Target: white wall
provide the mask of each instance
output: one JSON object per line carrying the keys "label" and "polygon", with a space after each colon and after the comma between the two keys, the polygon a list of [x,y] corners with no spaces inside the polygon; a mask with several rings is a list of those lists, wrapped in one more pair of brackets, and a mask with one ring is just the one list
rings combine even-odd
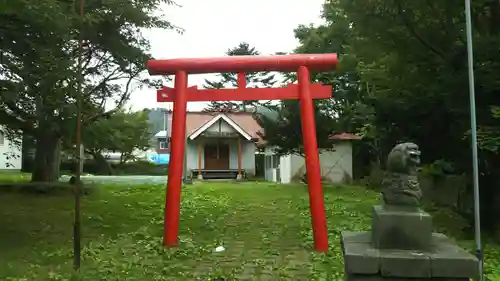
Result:
{"label": "white wall", "polygon": [[[219,133],[217,132],[232,133],[236,132],[233,127],[222,119],[219,119],[219,120],[206,129],[205,131],[210,132]],[[220,132],[219,130],[220,127]]]}
{"label": "white wall", "polygon": [[292,176],[291,172],[292,166],[292,155],[285,155],[280,157],[280,170],[279,168],[281,183],[282,183],[286,184],[291,182],[292,180]]}
{"label": "white wall", "polygon": [[[320,159],[321,175],[325,180],[335,183],[340,183],[352,178],[352,147],[350,142],[338,142],[335,146],[335,151],[321,150],[319,156]],[[305,161],[304,157],[297,155],[286,155],[280,157],[280,183],[289,183],[293,180],[299,180],[306,171]],[[275,181],[274,170],[266,166],[265,165],[265,179],[271,181]],[[274,153],[273,148],[266,148],[265,153],[267,155],[273,155]]]}
{"label": "white wall", "polygon": [[[188,171],[189,174],[191,170],[198,169],[198,156],[197,152],[198,148],[196,140],[189,140],[188,138],[185,149],[187,154],[186,157],[186,167]],[[203,158],[204,153],[203,146],[201,151],[202,155],[202,169],[204,166],[204,156]]]}
{"label": "white wall", "polygon": [[[2,132],[0,126],[0,170],[20,170],[22,165],[22,151],[20,145],[19,147],[11,143]],[[21,138],[17,140],[20,142],[23,140]],[[8,156],[11,159],[7,159]]]}
{"label": "white wall", "polygon": [[[334,148],[335,151],[320,150],[319,159],[320,157],[321,175],[327,180],[334,183],[340,183],[352,178],[352,146],[350,142],[345,141],[343,142],[338,142]],[[291,166],[291,175],[292,179],[303,176],[302,175],[306,172],[305,161],[304,157],[297,155],[292,155]]]}
{"label": "white wall", "polygon": [[[255,176],[255,154],[256,148],[255,144],[251,141],[246,141],[248,140],[241,139],[242,159],[242,168],[248,175]],[[237,140],[230,141],[229,167],[231,169],[238,169],[238,153]]]}
{"label": "white wall", "polygon": [[[264,151],[264,176],[265,180],[269,181],[278,182],[276,181],[282,182],[281,175],[282,177],[283,172],[281,172],[281,168],[280,168],[283,164],[281,161],[284,156],[281,156],[278,161],[275,157],[271,157],[276,154],[275,153],[273,147],[266,147]],[[280,163],[276,163],[274,162],[279,162]],[[279,170],[279,174],[278,176],[278,172]]]}

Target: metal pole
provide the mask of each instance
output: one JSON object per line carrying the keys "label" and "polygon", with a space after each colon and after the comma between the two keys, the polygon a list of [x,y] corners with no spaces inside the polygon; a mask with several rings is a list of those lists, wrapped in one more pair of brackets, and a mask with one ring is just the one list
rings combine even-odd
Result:
{"label": "metal pole", "polygon": [[475,232],[476,254],[479,261],[479,280],[483,281],[483,259],[481,238],[480,217],[479,183],[478,174],[478,161],[477,138],[476,118],[475,95],[473,59],[472,29],[470,0],[465,0],[466,30],[467,41],[468,75],[469,80],[470,104],[471,139],[472,152],[473,174],[474,202],[474,210],[475,220],[474,224]]}
{"label": "metal pole", "polygon": [[85,0],[80,0],[80,30],[79,41],[78,64],[78,72],[77,93],[76,130],[76,143],[75,147],[76,151],[77,166],[75,176],[74,203],[74,216],[73,235],[74,257],[74,268],[77,272],[80,268],[81,262],[81,214],[80,205],[82,189],[81,184],[81,172],[80,168],[82,159],[81,144],[81,110],[82,96],[83,72],[83,58],[82,60],[83,52],[83,21]]}

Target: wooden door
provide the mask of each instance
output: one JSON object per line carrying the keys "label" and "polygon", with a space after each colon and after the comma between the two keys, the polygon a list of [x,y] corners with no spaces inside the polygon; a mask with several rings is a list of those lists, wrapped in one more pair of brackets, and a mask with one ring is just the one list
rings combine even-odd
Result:
{"label": "wooden door", "polygon": [[222,143],[210,143],[205,145],[204,150],[204,170],[229,170],[229,145]]}

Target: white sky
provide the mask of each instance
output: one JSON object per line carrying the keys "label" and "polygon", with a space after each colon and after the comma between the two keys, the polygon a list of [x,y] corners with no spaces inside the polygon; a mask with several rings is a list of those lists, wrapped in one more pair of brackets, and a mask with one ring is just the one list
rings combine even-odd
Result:
{"label": "white sky", "polygon": [[[324,0],[209,0],[175,0],[181,7],[168,6],[164,9],[169,21],[185,30],[182,35],[170,30],[149,30],[143,33],[151,42],[153,56],[157,59],[201,57],[221,57],[230,48],[236,47],[240,42],[246,42],[265,55],[277,52],[290,52],[298,45],[298,41],[294,38],[293,30],[300,24],[321,23],[320,14]],[[135,110],[146,108],[164,107],[172,108],[172,104],[156,103],[156,89],[143,89],[132,92],[129,104]],[[205,78],[211,78],[212,75],[190,75],[188,84],[202,86]],[[206,104],[192,102],[188,104],[188,110],[201,110]],[[173,86],[171,82],[168,86]]]}

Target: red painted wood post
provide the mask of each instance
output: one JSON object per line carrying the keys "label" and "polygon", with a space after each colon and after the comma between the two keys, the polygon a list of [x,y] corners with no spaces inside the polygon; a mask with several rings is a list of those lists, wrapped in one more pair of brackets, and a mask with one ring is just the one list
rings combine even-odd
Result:
{"label": "red painted wood post", "polygon": [[237,75],[237,84],[238,88],[246,88],[247,83],[246,80],[246,74],[243,72],[239,72]]}
{"label": "red painted wood post", "polygon": [[321,180],[320,166],[317,142],[313,100],[312,99],[310,89],[310,76],[308,68],[304,66],[300,66],[298,72],[298,80],[300,91],[300,106],[301,122],[305,155],[310,209],[314,239],[315,250],[319,252],[328,252],[328,236],[323,195]]}
{"label": "red painted wood post", "polygon": [[164,228],[163,245],[167,247],[170,246],[176,246],[178,242],[178,236],[180,212],[180,203],[182,179],[185,146],[186,128],[187,100],[186,96],[187,84],[187,73],[184,71],[178,71],[175,75],[175,97],[173,111],[171,146],[171,154],[167,186],[165,208]]}
{"label": "red painted wood post", "polygon": [[[291,99],[300,99],[300,108],[309,187],[310,206],[316,251],[325,252],[328,248],[328,240],[323,196],[320,175],[320,167],[314,118],[314,109],[312,98],[331,98],[331,86],[310,83],[309,70],[320,71],[328,71],[334,69],[338,61],[336,54],[295,54],[283,56],[236,56],[216,58],[191,58],[187,59],[149,60],[147,67],[151,75],[176,75],[175,89],[164,88],[157,93],[157,102],[174,102],[174,107],[172,133],[170,173],[168,177],[165,213],[164,246],[177,246],[180,208],[180,200],[186,131],[185,126],[188,101],[258,100]],[[243,87],[243,73],[265,71],[298,72],[299,85],[292,84],[285,88],[252,89]],[[239,72],[238,89],[198,89],[194,87],[187,89],[187,74],[217,73],[220,72]]]}

